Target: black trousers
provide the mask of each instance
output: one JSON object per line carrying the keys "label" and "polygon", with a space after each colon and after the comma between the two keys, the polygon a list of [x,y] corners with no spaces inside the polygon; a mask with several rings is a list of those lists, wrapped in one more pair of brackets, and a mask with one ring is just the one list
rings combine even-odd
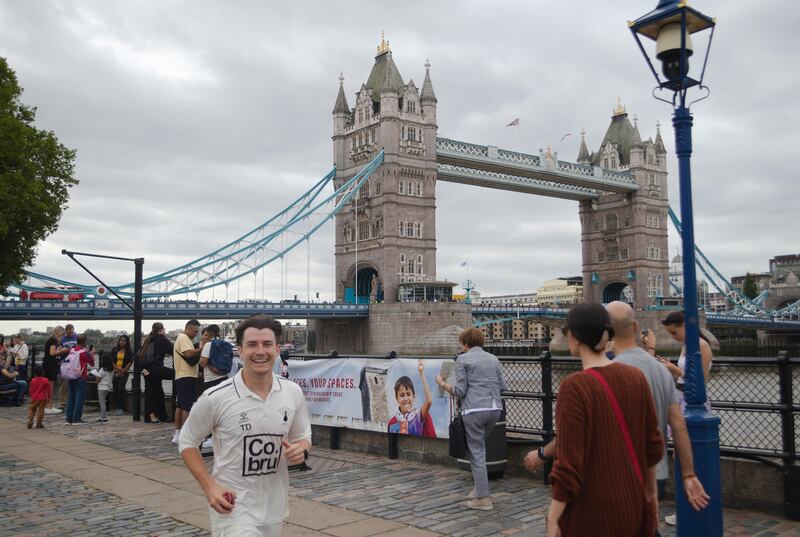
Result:
{"label": "black trousers", "polygon": [[112,380],[113,380],[113,384],[114,404],[115,409],[124,411],[125,407],[125,388],[127,380],[128,375],[126,374],[123,376],[119,377],[115,375]]}
{"label": "black trousers", "polygon": [[174,370],[160,366],[147,367],[149,375],[145,377],[145,421],[149,421],[150,414],[155,414],[160,421],[167,421],[168,419],[165,404],[165,396],[162,381],[174,379]]}

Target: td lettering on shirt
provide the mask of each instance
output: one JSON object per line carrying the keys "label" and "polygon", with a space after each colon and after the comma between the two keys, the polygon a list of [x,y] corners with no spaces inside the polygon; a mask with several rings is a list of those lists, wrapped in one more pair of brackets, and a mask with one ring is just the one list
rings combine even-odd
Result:
{"label": "td lettering on shirt", "polygon": [[242,476],[255,476],[273,474],[277,472],[278,466],[282,453],[281,434],[255,434],[243,436],[243,465]]}

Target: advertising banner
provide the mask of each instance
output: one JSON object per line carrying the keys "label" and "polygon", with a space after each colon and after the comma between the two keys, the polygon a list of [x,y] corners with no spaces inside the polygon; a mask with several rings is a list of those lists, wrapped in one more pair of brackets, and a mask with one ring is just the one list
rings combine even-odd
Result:
{"label": "advertising banner", "polygon": [[454,380],[455,363],[452,358],[404,359],[333,358],[316,360],[288,360],[288,378],[302,387],[313,424],[414,435],[415,436],[446,438],[454,404],[449,394],[442,391],[434,382],[438,372],[451,384]]}

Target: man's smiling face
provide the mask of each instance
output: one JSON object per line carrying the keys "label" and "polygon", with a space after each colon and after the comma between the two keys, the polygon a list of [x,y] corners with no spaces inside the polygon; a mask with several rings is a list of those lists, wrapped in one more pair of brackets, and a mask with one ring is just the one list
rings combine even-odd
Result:
{"label": "man's smiling face", "polygon": [[259,329],[248,327],[242,335],[242,342],[238,350],[245,369],[250,373],[256,375],[263,375],[272,374],[272,370],[276,359],[280,352],[274,332],[270,328]]}

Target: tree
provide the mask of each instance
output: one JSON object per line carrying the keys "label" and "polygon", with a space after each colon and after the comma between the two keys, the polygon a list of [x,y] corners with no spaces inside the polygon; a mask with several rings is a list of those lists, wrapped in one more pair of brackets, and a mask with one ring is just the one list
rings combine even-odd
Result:
{"label": "tree", "polygon": [[748,298],[752,300],[759,294],[757,286],[754,279],[750,273],[748,272],[745,277],[743,284],[742,291],[744,295]]}
{"label": "tree", "polygon": [[38,244],[57,229],[59,221],[69,199],[69,188],[79,183],[73,176],[76,152],[61,145],[53,132],[40,130],[33,126],[36,109],[23,104],[20,99],[23,90],[18,84],[15,72],[9,67],[5,58],[0,57],[0,209],[0,289],[2,293],[10,284],[22,282],[24,267],[32,265],[36,255]]}

